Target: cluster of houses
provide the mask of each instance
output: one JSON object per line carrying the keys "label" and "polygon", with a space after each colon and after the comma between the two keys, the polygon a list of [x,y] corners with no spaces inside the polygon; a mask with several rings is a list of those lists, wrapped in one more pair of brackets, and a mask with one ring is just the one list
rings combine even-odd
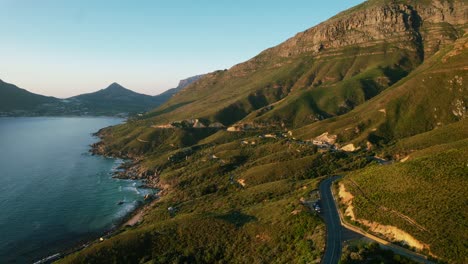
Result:
{"label": "cluster of houses", "polygon": [[229,132],[239,132],[243,131],[256,130],[274,127],[277,125],[273,124],[268,124],[250,123],[238,123],[228,127],[227,130]]}
{"label": "cluster of houses", "polygon": [[151,127],[156,128],[164,129],[177,128],[199,128],[197,129],[206,128],[213,128],[222,129],[226,127],[222,124],[223,123],[217,122],[209,123],[211,122],[207,120],[195,119],[186,119],[188,120],[176,121],[168,124],[158,125],[154,125]]}
{"label": "cluster of houses", "polygon": [[[340,148],[336,143],[337,135],[332,135],[326,132],[310,140],[300,140],[292,137],[292,131],[288,131],[287,133],[279,132],[281,133],[269,133],[257,136],[261,139],[273,139],[286,138],[294,140],[294,142],[303,145],[313,145],[324,151],[327,150],[339,150],[348,152],[352,152],[358,150],[352,143]],[[188,120],[176,121],[168,124],[158,125],[154,125],[151,127],[160,129],[183,128],[192,128],[201,129],[206,128],[225,129],[229,132],[237,132],[258,129],[264,127],[261,125],[250,123],[239,123],[226,128],[221,122],[211,122],[205,119],[186,119]],[[245,140],[240,143],[243,145],[256,145],[257,141],[249,141]],[[178,155],[169,156],[169,160],[179,160]]]}
{"label": "cluster of houses", "polygon": [[[287,133],[271,133],[263,134],[258,136],[259,139],[287,139],[297,144],[302,145],[316,146],[320,149],[325,150],[338,150],[337,146],[335,143],[337,135],[328,135],[328,133],[325,133],[313,139],[309,140],[303,140],[297,139],[292,136],[292,131],[288,131]],[[240,145],[257,145],[257,141],[242,140]],[[344,151],[348,151],[345,148]]]}

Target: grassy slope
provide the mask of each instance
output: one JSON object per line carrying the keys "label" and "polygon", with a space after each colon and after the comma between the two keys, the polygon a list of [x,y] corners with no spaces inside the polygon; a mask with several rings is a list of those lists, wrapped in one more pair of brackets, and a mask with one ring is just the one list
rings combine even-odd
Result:
{"label": "grassy slope", "polygon": [[358,107],[351,112],[337,118],[333,118],[298,129],[294,135],[305,138],[310,138],[325,132],[339,135],[338,139],[342,142],[351,142],[363,144],[367,141],[374,143],[383,143],[425,132],[441,126],[455,122],[463,118],[453,113],[459,109],[456,104],[466,105],[468,101],[468,91],[464,83],[468,78],[468,74],[466,70],[466,60],[468,62],[467,35],[459,40],[453,45],[441,51],[428,60],[408,76],[379,95]]}
{"label": "grassy slope", "polygon": [[[146,157],[141,164],[147,168],[163,170],[159,182],[169,188],[167,195],[163,196],[138,227],[128,228],[122,233],[106,242],[100,243],[65,259],[64,263],[96,263],[113,261],[120,262],[152,261],[167,263],[184,261],[212,263],[234,262],[303,263],[319,260],[324,248],[324,227],[322,222],[299,202],[301,197],[307,198],[311,190],[316,188],[318,183],[316,177],[336,173],[344,168],[352,169],[359,168],[368,163],[363,155],[352,155],[341,153],[318,153],[316,148],[292,142],[286,139],[260,139],[250,133],[228,133],[221,131],[202,140],[187,157],[173,162],[165,157],[174,150],[159,147],[147,149]],[[256,141],[255,145],[241,145],[243,140]],[[171,217],[168,207],[174,207],[178,211]],[[169,130],[166,140],[171,138],[175,131]],[[245,179],[243,187],[237,182]],[[182,128],[175,133],[184,133]],[[212,159],[213,154],[219,158]]]}
{"label": "grassy slope", "polygon": [[[466,187],[468,171],[466,164],[466,158],[468,154],[468,141],[466,139],[454,142],[451,146],[443,145],[426,150],[425,149],[413,154],[418,157],[409,161],[386,166],[374,166],[349,174],[343,181],[346,186],[355,196],[353,204],[357,218],[369,219],[384,224],[396,226],[408,232],[422,242],[430,245],[430,251],[437,256],[454,263],[466,263],[468,252],[465,244],[468,238],[467,233],[462,231],[466,227],[468,215],[466,211]],[[427,231],[419,229],[393,214],[377,208],[374,203],[399,212],[414,219],[418,224],[424,227]],[[349,179],[353,180],[365,194],[368,199],[364,198],[363,194],[354,185],[349,183]]]}
{"label": "grassy slope", "polygon": [[[150,114],[149,117],[154,117],[154,122],[163,123],[166,119],[174,120],[200,117],[220,121],[225,124],[231,124],[242,119],[250,113],[256,111],[254,118],[248,118],[246,121],[273,122],[279,119],[287,120],[291,114],[275,110],[260,118],[265,112],[257,111],[292,94],[299,101],[306,88],[321,87],[323,91],[328,86],[340,83],[335,92],[325,95],[320,91],[309,93],[316,102],[312,107],[309,103],[302,106],[301,102],[295,103],[290,98],[285,104],[289,105],[294,104],[298,106],[296,111],[303,111],[305,115],[321,115],[327,117],[345,112],[375,95],[392,83],[391,78],[401,78],[418,62],[414,61],[400,68],[391,68],[406,56],[405,51],[401,51],[393,57],[387,56],[362,55],[356,63],[352,54],[360,51],[351,49],[335,55],[336,59],[320,59],[314,60],[312,54],[301,54],[293,58],[288,59],[277,57],[267,63],[254,61],[234,68],[228,71],[222,71],[214,73],[203,79],[195,85],[189,87],[172,98],[167,104]],[[375,50],[386,50],[391,48],[384,45],[376,44]],[[244,67],[248,67],[253,62],[255,69],[245,72]],[[295,122],[287,125],[296,126],[303,125],[305,122]],[[388,76],[396,72],[400,72],[400,77]],[[344,78],[351,80],[339,83]],[[313,121],[305,119],[306,123]],[[267,56],[262,54],[258,57]],[[347,52],[351,53],[348,57]]]}
{"label": "grassy slope", "polygon": [[[65,259],[66,263],[97,263],[113,261],[120,263],[152,260],[157,262],[168,263],[184,261],[209,263],[218,262],[263,262],[282,263],[289,262],[304,263],[319,259],[324,246],[324,227],[318,217],[310,214],[307,209],[300,204],[299,199],[307,196],[309,191],[316,188],[318,181],[313,179],[293,181],[270,174],[266,180],[262,173],[248,176],[252,179],[262,179],[249,182],[245,189],[234,181],[246,177],[245,170],[257,166],[256,160],[273,154],[284,146],[284,142],[265,142],[254,147],[250,146],[239,150],[240,138],[230,142],[211,147],[204,147],[180,162],[169,162],[165,159],[147,161],[146,165],[166,167],[161,177],[162,182],[171,186],[171,191],[159,201],[141,225],[136,228],[129,228],[114,238]],[[212,153],[224,159],[225,163],[209,159]],[[172,218],[167,209],[170,205],[178,210]],[[306,156],[315,154],[313,152],[300,154]],[[280,177],[285,172],[277,172]],[[274,162],[278,159],[272,159],[268,162]],[[299,166],[308,167],[307,163]],[[289,155],[291,160],[295,156]]]}

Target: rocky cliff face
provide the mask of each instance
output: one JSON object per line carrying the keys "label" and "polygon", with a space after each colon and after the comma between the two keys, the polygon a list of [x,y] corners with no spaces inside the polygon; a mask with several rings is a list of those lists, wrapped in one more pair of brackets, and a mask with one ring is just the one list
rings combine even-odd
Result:
{"label": "rocky cliff face", "polygon": [[[442,45],[452,43],[460,34],[459,28],[464,27],[468,19],[466,4],[462,1],[433,1],[429,4],[422,4],[417,1],[399,1],[404,3],[390,2],[386,5],[379,5],[369,8],[362,7],[372,4],[371,1],[363,4],[360,11],[352,12],[350,10],[312,28],[298,34],[284,43],[267,52],[276,53],[283,57],[287,57],[310,52],[317,55],[329,51],[353,45],[358,45],[362,47],[372,46],[381,43],[391,43],[400,48],[414,50],[424,48],[423,52],[430,56]],[[353,9],[359,9],[359,6]]]}
{"label": "rocky cliff face", "polygon": [[178,90],[180,90],[184,88],[198,80],[204,76],[203,74],[199,75],[198,75],[190,77],[186,79],[180,80],[178,86],[175,88]]}
{"label": "rocky cliff face", "polygon": [[[347,55],[344,50],[350,47],[359,46],[363,51],[358,56],[370,55],[379,53],[388,54],[397,50],[405,50],[411,53],[416,53],[421,61],[431,56],[445,46],[454,43],[456,39],[462,36],[468,20],[468,11],[465,1],[434,0],[430,1],[417,1],[413,0],[391,1],[368,1],[356,7],[342,13],[316,26],[298,34],[277,46],[266,50],[251,60],[237,65],[231,69],[236,77],[242,77],[253,71],[257,70],[272,62],[276,58],[289,58],[306,55],[314,59],[329,58],[338,56]],[[280,66],[284,63],[276,64],[272,66]],[[365,48],[371,48],[366,53]]]}

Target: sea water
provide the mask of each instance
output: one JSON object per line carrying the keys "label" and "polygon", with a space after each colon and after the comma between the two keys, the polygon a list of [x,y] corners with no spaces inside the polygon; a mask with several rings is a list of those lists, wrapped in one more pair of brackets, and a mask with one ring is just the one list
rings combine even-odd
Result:
{"label": "sea water", "polygon": [[119,220],[134,209],[147,193],[153,191],[137,187],[142,184],[136,181],[113,179],[112,174],[123,161],[99,156],[94,156],[89,153],[90,145],[99,139],[91,135],[101,128],[121,123],[123,119],[94,117],[41,117],[23,118],[0,118],[0,263],[29,263],[60,251],[68,247],[73,247],[114,227]]}

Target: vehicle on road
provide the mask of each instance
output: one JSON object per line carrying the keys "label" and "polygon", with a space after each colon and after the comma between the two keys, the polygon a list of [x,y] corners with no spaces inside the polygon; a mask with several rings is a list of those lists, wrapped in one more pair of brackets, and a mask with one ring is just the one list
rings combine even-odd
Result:
{"label": "vehicle on road", "polygon": [[314,202],[312,206],[314,210],[318,213],[321,213],[321,209],[320,204],[319,205],[320,200],[318,200]]}

